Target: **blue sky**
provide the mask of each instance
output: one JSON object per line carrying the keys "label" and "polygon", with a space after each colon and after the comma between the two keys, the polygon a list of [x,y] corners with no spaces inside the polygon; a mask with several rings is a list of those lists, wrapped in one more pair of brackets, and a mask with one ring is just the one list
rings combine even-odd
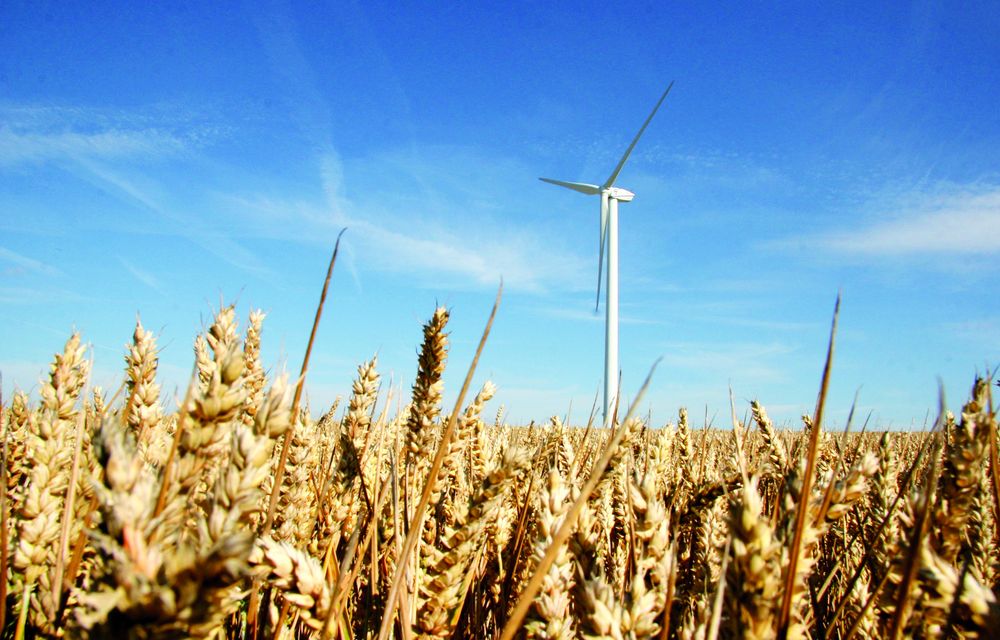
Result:
{"label": "blue sky", "polygon": [[512,421],[543,420],[572,406],[576,421],[585,419],[601,381],[604,317],[593,313],[598,227],[596,201],[538,182],[538,176],[602,183],[670,79],[677,83],[617,181],[638,196],[620,209],[623,394],[632,398],[654,359],[663,357],[647,398],[655,423],[671,419],[679,406],[727,422],[730,385],[741,413],[757,397],[779,421],[793,421],[815,403],[834,298],[844,293],[829,416],[841,422],[860,386],[860,410],[881,425],[919,426],[936,403],[939,377],[956,409],[977,372],[1000,362],[1000,117],[1000,6],[995,3],[842,3],[774,9],[762,5],[542,3],[434,6],[424,3],[170,3],[170,10],[140,4],[0,3],[0,361],[4,392],[35,388],[46,364],[75,327],[93,347],[95,382],[114,389],[137,313],[158,334],[165,394],[175,395],[191,373],[191,342],[222,300],[237,303],[243,323],[250,308],[265,309],[264,359],[272,370],[299,366],[332,243],[340,227],[348,227],[307,385],[314,410],[347,392],[357,364],[378,352],[381,371],[407,392],[415,371],[421,324],[439,303],[452,308],[452,353],[445,384],[454,398],[502,277],[505,297],[476,379],[493,378]]}

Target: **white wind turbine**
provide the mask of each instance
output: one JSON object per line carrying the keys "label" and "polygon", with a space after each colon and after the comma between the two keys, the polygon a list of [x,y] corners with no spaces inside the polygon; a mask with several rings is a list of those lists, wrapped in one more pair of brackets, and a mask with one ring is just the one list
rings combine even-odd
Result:
{"label": "white wind turbine", "polygon": [[596,311],[600,300],[601,279],[604,262],[604,250],[607,245],[606,298],[605,369],[604,382],[604,425],[612,424],[619,389],[618,342],[618,203],[631,201],[635,194],[614,184],[635,146],[673,86],[672,81],[659,99],[612,173],[603,185],[562,181],[548,178],[539,178],[544,182],[568,188],[589,195],[601,195],[599,259]]}

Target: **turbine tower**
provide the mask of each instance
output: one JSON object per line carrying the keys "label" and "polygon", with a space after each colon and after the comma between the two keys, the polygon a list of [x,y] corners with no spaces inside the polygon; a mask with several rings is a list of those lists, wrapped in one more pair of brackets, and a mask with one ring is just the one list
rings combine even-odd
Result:
{"label": "turbine tower", "polygon": [[[672,82],[665,90],[611,174],[603,185],[562,181],[548,178],[539,178],[544,182],[568,188],[589,195],[601,195],[598,277],[595,313],[599,307],[602,275],[606,275],[605,291],[606,299],[605,361],[604,384],[604,425],[612,425],[619,390],[618,339],[618,203],[631,201],[635,194],[614,184],[635,146],[673,86]],[[605,257],[605,246],[607,248],[608,269],[602,274]]]}

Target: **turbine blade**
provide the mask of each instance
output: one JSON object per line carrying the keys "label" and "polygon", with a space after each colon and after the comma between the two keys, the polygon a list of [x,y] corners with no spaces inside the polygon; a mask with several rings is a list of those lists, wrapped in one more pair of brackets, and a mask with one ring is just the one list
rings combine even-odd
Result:
{"label": "turbine blade", "polygon": [[570,189],[589,195],[594,195],[600,193],[601,190],[599,186],[587,183],[569,182],[546,178],[539,178],[541,181]]}
{"label": "turbine blade", "polygon": [[612,186],[641,136],[670,91],[673,85],[672,80],[635,137],[625,152],[617,166],[603,186],[606,189]]}
{"label": "turbine blade", "polygon": [[601,199],[600,234],[599,251],[599,267],[597,283],[597,291],[595,305],[595,314],[598,310],[599,306],[601,289],[605,247],[607,231],[608,201],[609,195],[603,191]]}

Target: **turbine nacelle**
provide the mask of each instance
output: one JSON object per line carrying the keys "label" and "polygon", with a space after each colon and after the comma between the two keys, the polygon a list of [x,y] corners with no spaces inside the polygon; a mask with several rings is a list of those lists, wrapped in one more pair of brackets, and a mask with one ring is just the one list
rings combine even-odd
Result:
{"label": "turbine nacelle", "polygon": [[621,202],[629,202],[634,198],[635,194],[632,192],[626,189],[618,187],[611,187],[605,191],[610,197]]}

